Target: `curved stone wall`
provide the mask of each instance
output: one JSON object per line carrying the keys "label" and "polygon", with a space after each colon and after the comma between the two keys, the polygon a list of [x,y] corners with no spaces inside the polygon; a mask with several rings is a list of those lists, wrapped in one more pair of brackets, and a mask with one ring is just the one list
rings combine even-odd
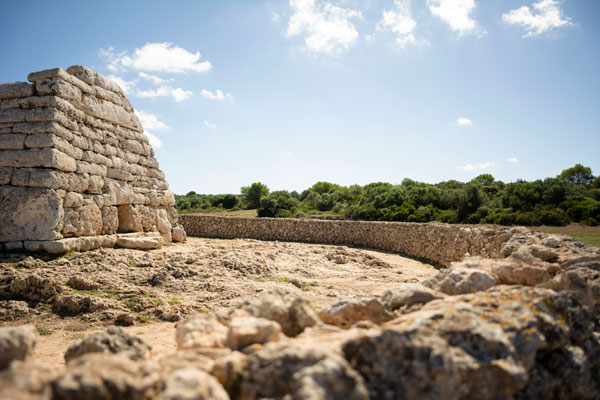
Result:
{"label": "curved stone wall", "polygon": [[456,225],[436,223],[414,223],[326,220],[274,218],[250,218],[196,215],[179,215],[179,221],[183,226],[188,235],[194,236],[228,238],[249,238],[263,240],[277,240],[315,243],[352,245],[399,252],[410,256],[425,258],[435,263],[448,266],[451,262],[461,260],[469,255],[491,258],[501,258],[503,246],[516,232],[521,232],[524,228],[509,228],[481,225]]}

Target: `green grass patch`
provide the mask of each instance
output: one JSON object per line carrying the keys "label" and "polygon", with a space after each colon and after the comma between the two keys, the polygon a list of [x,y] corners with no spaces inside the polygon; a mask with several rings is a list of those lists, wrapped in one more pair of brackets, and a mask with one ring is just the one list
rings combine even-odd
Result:
{"label": "green grass patch", "polygon": [[175,297],[171,299],[168,303],[170,305],[175,305],[180,303],[183,299],[184,298],[175,298]]}
{"label": "green grass patch", "polygon": [[149,318],[145,316],[139,315],[136,318],[139,322],[144,323],[144,324],[149,322]]}
{"label": "green grass patch", "polygon": [[40,336],[50,336],[53,332],[52,330],[43,328],[41,327],[36,327],[38,332]]}
{"label": "green grass patch", "polygon": [[553,234],[557,234],[569,236],[580,242],[584,243],[590,246],[600,247],[600,227],[594,227],[575,224],[570,224],[572,225],[561,227],[548,227],[550,226],[532,227],[531,229]]}

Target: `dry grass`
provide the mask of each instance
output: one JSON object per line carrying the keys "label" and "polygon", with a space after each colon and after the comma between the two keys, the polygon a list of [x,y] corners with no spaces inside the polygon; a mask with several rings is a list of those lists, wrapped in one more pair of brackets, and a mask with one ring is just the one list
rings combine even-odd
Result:
{"label": "dry grass", "polygon": [[537,230],[548,233],[560,234],[570,236],[576,240],[594,247],[600,247],[600,227],[594,227],[575,224],[563,227],[550,227],[548,226],[532,227],[533,230]]}

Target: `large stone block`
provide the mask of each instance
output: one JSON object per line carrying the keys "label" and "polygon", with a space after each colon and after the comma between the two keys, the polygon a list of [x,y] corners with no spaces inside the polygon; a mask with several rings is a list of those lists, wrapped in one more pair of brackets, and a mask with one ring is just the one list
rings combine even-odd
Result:
{"label": "large stone block", "polygon": [[118,218],[119,222],[118,231],[120,233],[135,232],[139,232],[143,231],[142,221],[139,213],[135,206],[128,204],[118,206]]}
{"label": "large stone block", "polygon": [[93,201],[89,201],[81,207],[69,208],[65,209],[64,218],[64,225],[62,233],[65,237],[74,236],[93,236],[98,235],[102,232],[103,224],[101,211]]}
{"label": "large stone block", "polygon": [[31,123],[21,123],[14,125],[13,129],[13,133],[37,134],[44,133],[54,133],[68,141],[71,141],[75,138],[72,132],[56,122],[52,121],[53,122]]}
{"label": "large stone block", "polygon": [[77,170],[77,165],[74,159],[54,148],[44,148],[46,149],[16,150],[0,150],[0,167],[28,168],[37,167],[54,168],[62,171],[73,172]]}
{"label": "large stone block", "polygon": [[0,187],[0,235],[0,242],[27,240],[53,240],[63,238],[59,232],[62,228],[62,222],[64,214],[61,198],[56,191],[51,189],[11,187]]}
{"label": "large stone block", "polygon": [[23,149],[26,135],[22,134],[6,133],[8,134],[0,134],[0,150],[14,150]]}
{"label": "large stone block", "polygon": [[29,84],[25,82],[14,82],[10,83],[0,84],[0,99],[7,99],[25,97],[34,95],[34,85]]}

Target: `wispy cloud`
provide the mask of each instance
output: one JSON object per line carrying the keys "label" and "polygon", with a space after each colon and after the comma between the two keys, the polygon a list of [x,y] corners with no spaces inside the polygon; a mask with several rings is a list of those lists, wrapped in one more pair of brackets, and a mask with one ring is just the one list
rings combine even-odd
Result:
{"label": "wispy cloud", "polygon": [[485,170],[491,168],[496,163],[492,162],[483,162],[485,163],[475,164],[468,164],[463,166],[459,166],[456,168],[467,172],[474,171]]}
{"label": "wispy cloud", "polygon": [[519,161],[516,157],[512,157],[508,159],[507,158],[507,162],[512,163],[518,163]]}
{"label": "wispy cloud", "polygon": [[212,66],[208,60],[200,61],[202,55],[198,52],[192,52],[168,42],[159,42],[157,43],[146,43],[142,48],[137,48],[131,53],[126,52],[116,53],[113,47],[101,50],[101,54],[110,61],[108,67],[113,72],[123,70],[129,70],[159,72],[177,73],[190,72],[206,72],[210,70]]}
{"label": "wispy cloud", "polygon": [[135,114],[137,115],[145,129],[158,130],[170,130],[170,127],[163,122],[159,120],[157,115],[147,112],[143,110],[135,110]]}
{"label": "wispy cloud", "polygon": [[210,129],[216,129],[219,127],[216,124],[210,123],[209,122],[205,120],[204,123],[205,126]]}
{"label": "wispy cloud", "polygon": [[573,25],[570,18],[564,14],[562,10],[559,6],[559,2],[555,0],[542,0],[533,4],[531,8],[524,6],[520,7],[502,15],[503,21],[509,24],[518,25],[522,26],[527,31],[522,37],[531,37],[543,34],[553,29],[565,26]]}
{"label": "wispy cloud", "polygon": [[229,93],[224,94],[221,90],[216,90],[214,93],[205,89],[201,90],[201,95],[205,98],[212,100],[216,100],[221,101],[227,99],[231,99],[234,97]]}
{"label": "wispy cloud", "polygon": [[427,4],[431,13],[446,22],[452,30],[463,34],[478,30],[478,26],[477,21],[472,18],[471,15],[476,6],[475,0],[427,0]]}
{"label": "wispy cloud", "polygon": [[395,0],[394,2],[395,8],[391,10],[383,10],[383,16],[376,26],[377,31],[384,31],[388,29],[392,31],[396,36],[396,42],[403,48],[410,44],[416,43],[416,39],[414,35],[414,31],[417,25],[416,21],[412,17],[410,10],[410,0]]}
{"label": "wispy cloud", "polygon": [[464,117],[458,117],[456,121],[457,125],[461,127],[471,127],[473,124],[472,120],[468,118]]}
{"label": "wispy cloud", "polygon": [[360,11],[338,7],[327,1],[305,0],[289,0],[293,13],[288,23],[286,37],[300,36],[304,38],[304,43],[307,50],[317,53],[327,54],[340,52],[347,49],[356,42],[359,36],[357,29],[350,20],[354,18],[363,18]]}
{"label": "wispy cloud", "polygon": [[126,94],[130,94],[136,83],[135,81],[128,81],[122,78],[115,75],[108,75],[107,78],[111,80],[120,86],[121,88]]}
{"label": "wispy cloud", "polygon": [[142,98],[152,98],[169,96],[170,97],[177,102],[180,102],[187,99],[193,95],[193,92],[184,90],[180,88],[174,88],[165,85],[154,89],[142,90],[138,90],[133,94]]}
{"label": "wispy cloud", "polygon": [[156,85],[163,85],[168,83],[169,82],[173,81],[173,79],[166,79],[159,77],[155,75],[148,74],[144,72],[140,72],[138,75],[141,79],[152,82]]}

